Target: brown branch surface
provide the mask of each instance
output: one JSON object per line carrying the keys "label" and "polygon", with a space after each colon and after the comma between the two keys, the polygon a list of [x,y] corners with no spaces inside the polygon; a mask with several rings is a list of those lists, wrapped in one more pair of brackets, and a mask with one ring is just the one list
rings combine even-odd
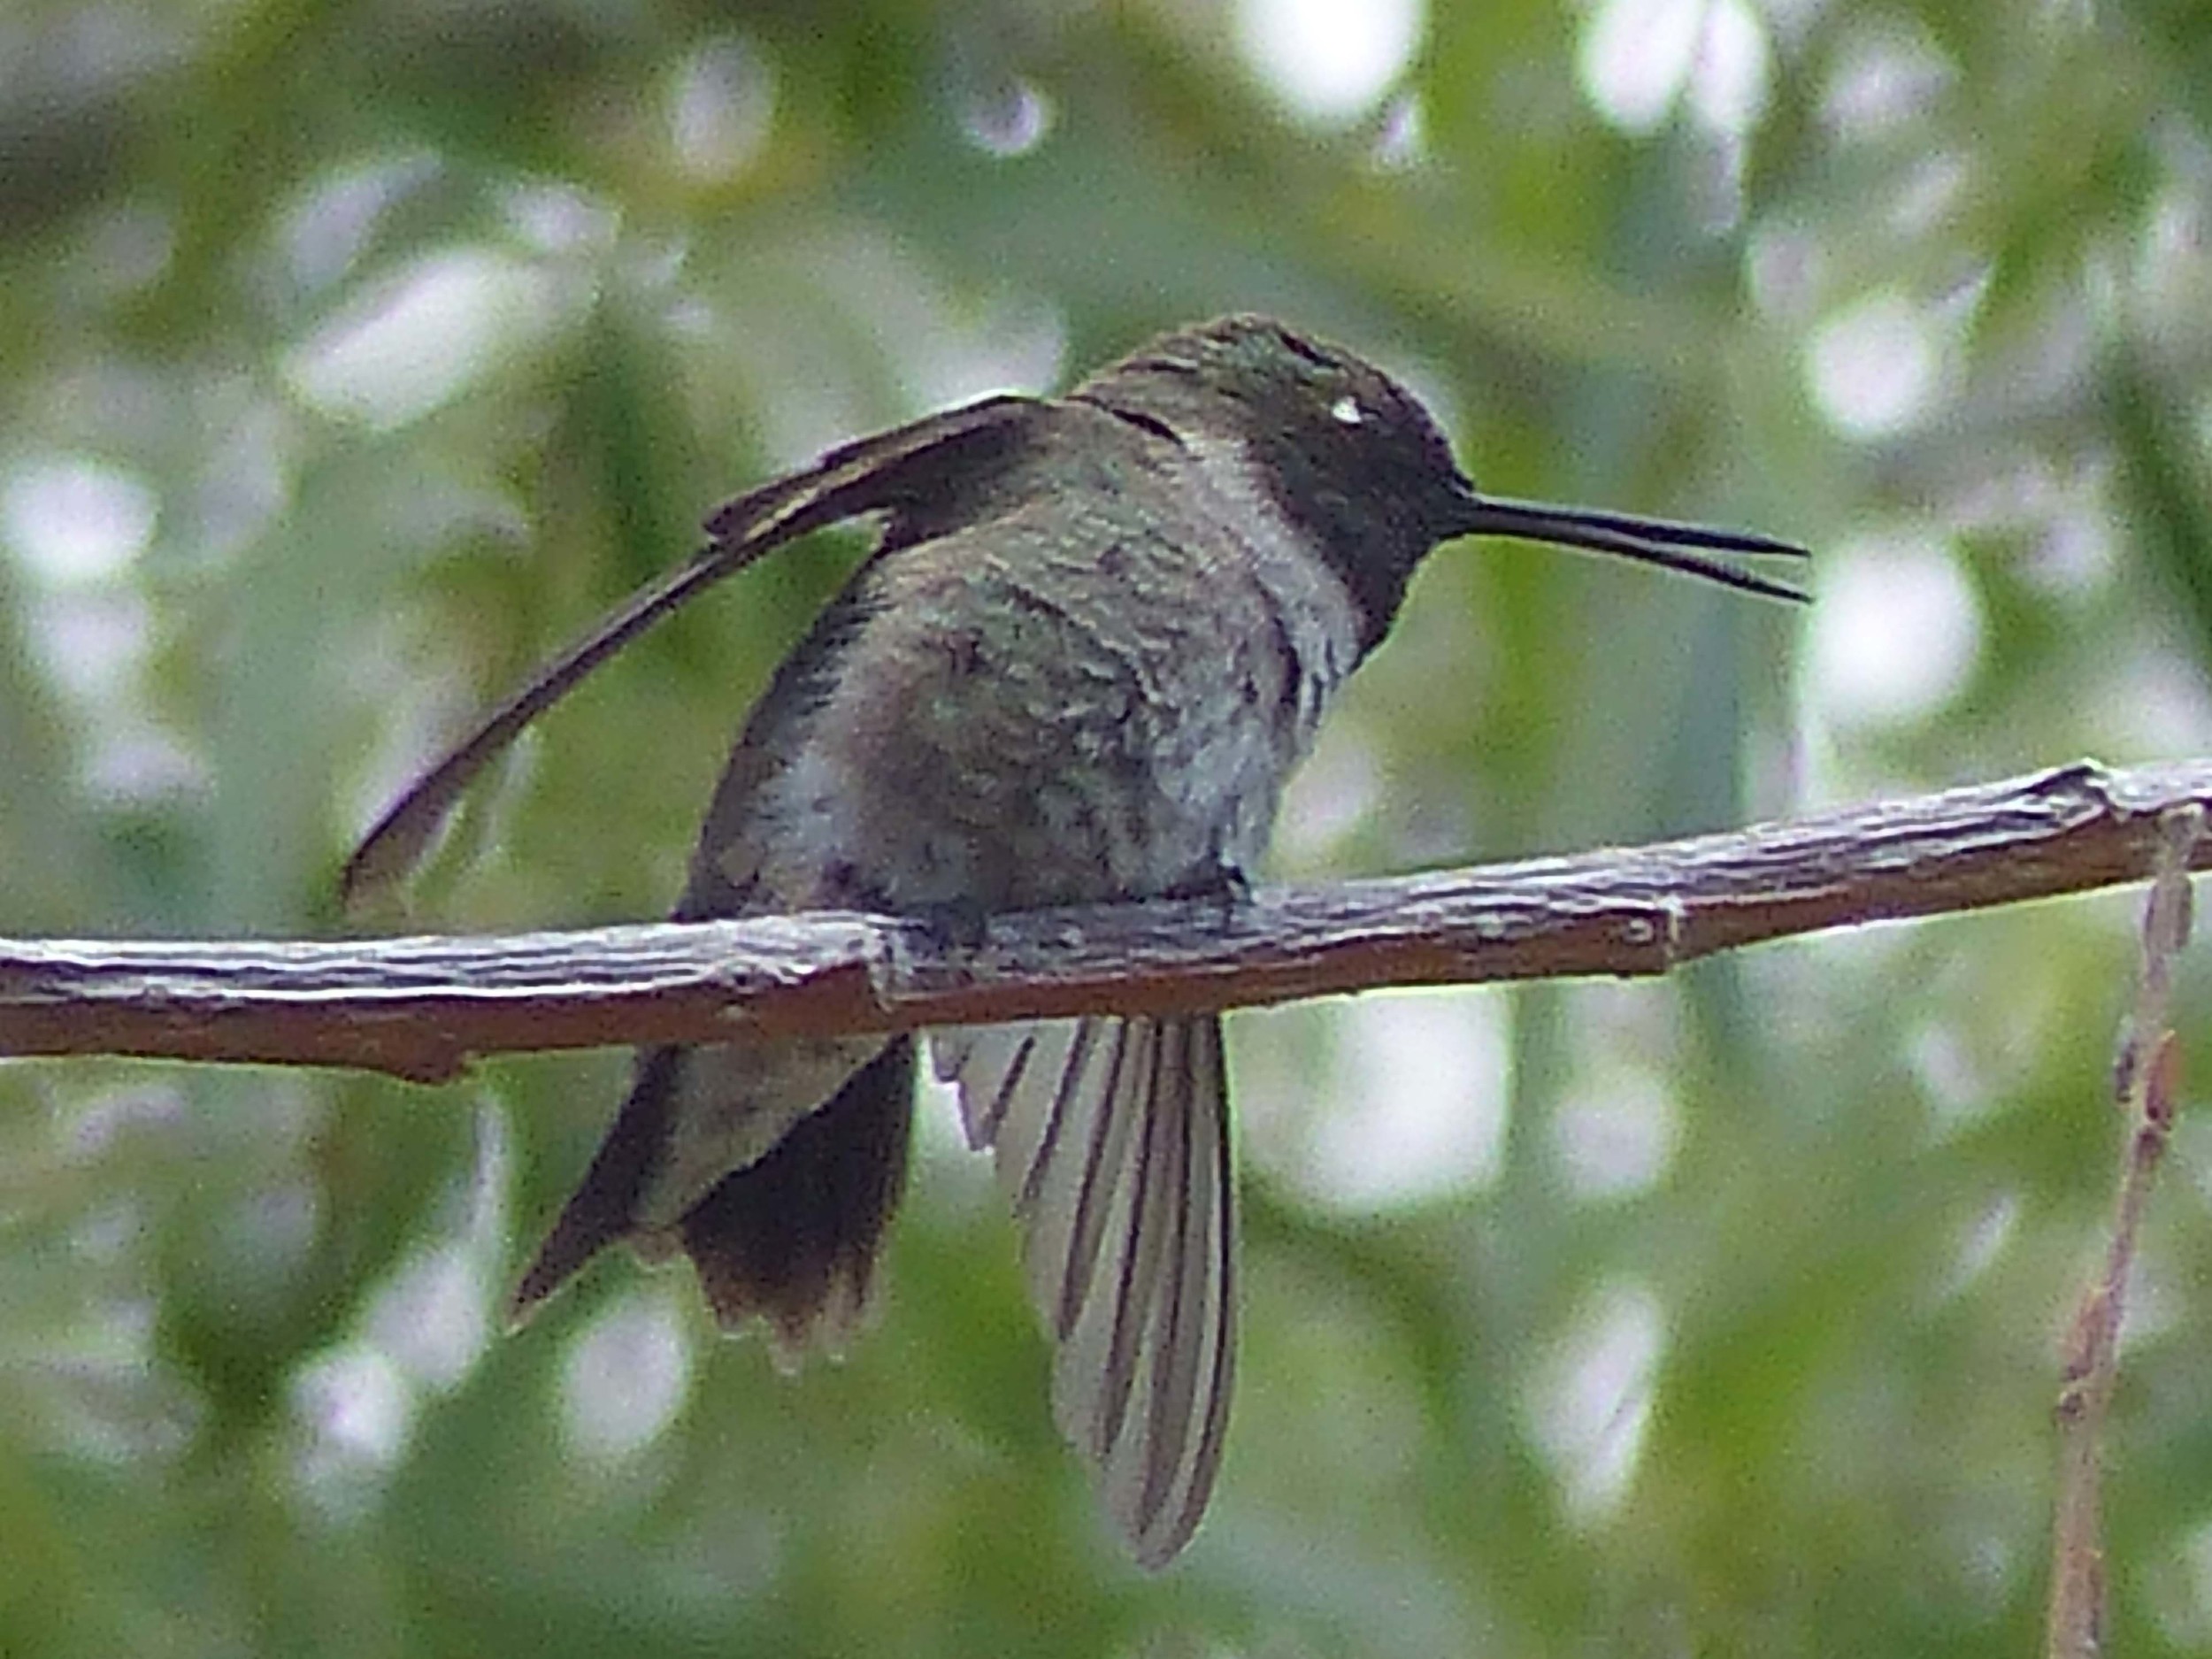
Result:
{"label": "brown branch surface", "polygon": [[2101,1272],[2083,1294],[2070,1333],[2056,1416],[2059,1450],[2046,1652],[2049,1659],[2092,1659],[2104,1649],[2105,1581],[2101,1517],[2103,1435],[2117,1380],[2118,1348],[2127,1286],[2153,1179],[2170,1138],[2178,1089],[2179,1047],[2168,1019],[2173,968],[2191,931],[2192,890],[2187,872],[2203,841],[2205,813],[2193,803],[2166,811],[2141,933],[2141,965],[2134,1006],[2124,1029],[2115,1091],[2129,1126],[2113,1225]]}
{"label": "brown branch surface", "polygon": [[1382,987],[1588,975],[1651,976],[1722,949],[1873,921],[1960,911],[2137,880],[2152,870],[2162,814],[2193,803],[2212,811],[2212,759],[2122,772],[2085,761],[2018,779],[1667,843],[1327,887],[1262,890],[1246,902],[1166,902],[998,917],[977,949],[955,948],[899,919],[842,914],[487,937],[404,937],[339,942],[0,941],[0,1055],[129,1056],[373,1069],[423,1081],[450,1078],[480,1054],[760,1034],[829,1033],[1094,1011],[1171,1012],[1267,1003]]}

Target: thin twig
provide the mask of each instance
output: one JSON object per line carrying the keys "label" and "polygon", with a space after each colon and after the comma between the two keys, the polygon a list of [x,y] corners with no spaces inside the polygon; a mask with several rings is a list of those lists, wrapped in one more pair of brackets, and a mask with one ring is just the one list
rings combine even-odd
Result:
{"label": "thin twig", "polygon": [[2141,936],[2141,968],[2133,1011],[2124,1029],[2115,1088],[2130,1128],[2111,1235],[2101,1276],[2085,1292],[2070,1333],[2056,1413],[2059,1456],[2047,1653],[2050,1659],[2091,1659],[2102,1649],[2105,1586],[2100,1515],[2102,1436],[2115,1386],[2125,1290],[2150,1186],[2172,1131],[2178,1070],[2178,1045],[2168,1021],[2173,964],[2188,939],[2192,903],[2189,870],[2203,841],[2204,810],[2192,802],[2165,812]]}
{"label": "thin twig", "polygon": [[1089,1011],[1175,1012],[1273,1002],[1382,987],[1581,975],[1650,976],[1715,951],[1871,921],[1948,913],[2140,879],[2151,868],[2164,814],[2178,805],[2212,810],[2212,759],[2120,772],[2085,762],[2009,780],[1679,841],[1385,880],[1259,891],[1248,902],[1165,902],[998,917],[978,949],[951,947],[910,921],[844,914],[494,937],[181,943],[0,940],[0,1054],[127,1056],[368,1068],[421,1080],[449,1079],[479,1054],[762,1034],[824,1034]]}

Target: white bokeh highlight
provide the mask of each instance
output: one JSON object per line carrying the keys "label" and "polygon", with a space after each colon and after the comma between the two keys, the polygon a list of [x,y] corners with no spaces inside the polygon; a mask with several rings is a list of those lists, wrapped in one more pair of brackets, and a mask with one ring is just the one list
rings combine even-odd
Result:
{"label": "white bokeh highlight", "polygon": [[1771,53],[1765,26],[1744,0],[1602,0],[1586,22],[1577,53],[1577,77],[1586,97],[1605,121],[1625,133],[1640,135],[1654,132],[1682,104],[1701,127],[1723,136],[1740,137],[1755,126],[1768,102]]}
{"label": "white bokeh highlight", "polygon": [[123,574],[150,544],[157,519],[158,498],[153,488],[133,472],[81,452],[56,452],[27,457],[9,467],[0,483],[0,534],[20,568],[39,586],[52,588],[86,588],[106,583]]}
{"label": "white bokeh highlight", "polygon": [[1901,725],[1925,718],[1940,710],[1961,692],[1978,661],[1983,629],[1980,603],[1961,565],[1947,545],[1937,539],[1901,539],[1845,544],[1823,563],[1818,603],[1812,608],[1806,673],[1812,713],[1846,730]]}
{"label": "white bokeh highlight", "polygon": [[1324,1200],[1359,1211],[1417,1202],[1446,1194],[1478,1188],[1494,1179],[1502,1160],[1510,1066],[1505,999],[1480,992],[1417,989],[1375,992],[1345,1006],[1338,1016],[1331,1078],[1322,1097],[1331,1103],[1312,1125],[1303,1159],[1305,1184]]}
{"label": "white bokeh highlight", "polygon": [[1563,1512],[1571,1522],[1586,1525],[1605,1518],[1626,1496],[1639,1460],[1655,1397],[1657,1375],[1666,1343],[1663,1307],[1650,1292],[1634,1282],[1617,1281],[1595,1292],[1566,1330],[1540,1354],[1525,1379],[1522,1405],[1532,1440],[1559,1484]]}
{"label": "white bokeh highlight", "polygon": [[708,41],[686,56],[671,76],[666,93],[666,117],[669,138],[679,169],[690,180],[702,184],[723,184],[741,175],[766,145],[772,130],[776,104],[776,82],[772,63],[743,36],[726,36]]}
{"label": "white bokeh highlight", "polygon": [[1042,88],[1027,80],[1017,78],[964,99],[960,113],[962,135],[985,153],[999,160],[1011,160],[1033,152],[1049,136],[1058,117],[1056,103]]}
{"label": "white bokeh highlight", "polygon": [[350,1344],[333,1351],[302,1368],[292,1389],[295,1408],[316,1432],[320,1463],[327,1469],[382,1470],[396,1462],[405,1446],[414,1421],[414,1396],[403,1371],[390,1357],[365,1344]]}
{"label": "white bokeh highlight", "polygon": [[546,273],[528,262],[481,248],[463,248],[429,255],[355,300],[288,356],[282,369],[286,379],[301,399],[325,414],[359,420],[380,431],[400,427],[445,405],[545,332],[558,317],[556,286]]}
{"label": "white bokeh highlight", "polygon": [[403,1261],[378,1291],[367,1311],[365,1335],[411,1382],[434,1392],[458,1386],[489,1346],[492,1335],[488,1307],[490,1292],[481,1252],[458,1241],[418,1251]]}
{"label": "white bokeh highlight", "polygon": [[1871,294],[1817,326],[1807,344],[1805,367],[1813,405],[1833,430],[1846,437],[1865,442],[1893,437],[1911,430],[1930,411],[1940,390],[1947,342],[1941,321],[1893,289]]}
{"label": "white bokeh highlight", "polygon": [[1554,1150],[1569,1191],[1578,1198],[1593,1201],[1621,1200],[1648,1190],[1663,1177],[1681,1137],[1680,1112],[1662,1073],[1651,1067],[1616,1061],[1593,1066],[1578,1075],[1554,1112],[1550,1125]]}
{"label": "white bokeh highlight", "polygon": [[418,1416],[417,1392],[397,1363],[371,1343],[353,1340],[316,1356],[293,1372],[288,1401],[298,1440],[289,1469],[301,1499],[328,1520],[346,1521],[368,1514],[385,1479],[402,1459],[412,1439]]}
{"label": "white bokeh highlight", "polygon": [[1263,83],[1296,113],[1317,123],[1348,123],[1371,111],[1404,74],[1418,48],[1425,28],[1425,8],[1420,0],[1239,0],[1234,12],[1235,40],[1240,52]]}
{"label": "white bokeh highlight", "polygon": [[1832,55],[1833,65],[1817,105],[1821,120],[1839,141],[1860,142],[1886,138],[1929,113],[1956,81],[1956,69],[1949,58],[1918,26],[1889,17],[1851,35]]}
{"label": "white bokeh highlight", "polygon": [[620,1461],[648,1448],[670,1426],[689,1395],[694,1357],[684,1326],[666,1294],[657,1289],[628,1294],[591,1322],[570,1344],[562,1371],[560,1424],[565,1443],[573,1451],[599,1463]]}

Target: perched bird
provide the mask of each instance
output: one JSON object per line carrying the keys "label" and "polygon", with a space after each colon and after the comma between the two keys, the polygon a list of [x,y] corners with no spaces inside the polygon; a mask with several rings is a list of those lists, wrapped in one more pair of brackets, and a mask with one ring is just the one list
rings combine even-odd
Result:
{"label": "perched bird", "polygon": [[[520,727],[638,631],[707,584],[803,532],[859,514],[882,515],[882,541],[780,669],[740,736],[708,810],[676,919],[845,909],[926,917],[964,937],[996,911],[1168,895],[1237,895],[1262,855],[1281,790],[1344,680],[1387,633],[1415,567],[1440,543],[1476,534],[1519,537],[1621,555],[1776,597],[1801,595],[1702,553],[1799,554],[1762,536],[1482,496],[1462,473],[1434,422],[1409,392],[1357,357],[1259,316],[1235,316],[1164,335],[1056,399],[999,396],[849,445],[721,509],[702,555],[603,626],[410,791],[357,851],[346,880],[357,892],[411,864],[465,783]],[[930,1033],[936,1071],[956,1085],[970,1142],[990,1149],[1023,1231],[1027,1281],[1056,1349],[1052,1395],[1059,1427],[1099,1471],[1108,1508],[1142,1564],[1161,1566],[1185,1547],[1208,1503],[1223,1445],[1234,1360],[1235,1199],[1220,1018],[1202,1017],[1073,1018]],[[762,1317],[786,1356],[843,1343],[861,1316],[904,1177],[918,1038],[874,1035],[647,1048],[611,1133],[514,1293],[523,1315],[613,1242],[689,1256],[715,1317],[732,1330]]]}

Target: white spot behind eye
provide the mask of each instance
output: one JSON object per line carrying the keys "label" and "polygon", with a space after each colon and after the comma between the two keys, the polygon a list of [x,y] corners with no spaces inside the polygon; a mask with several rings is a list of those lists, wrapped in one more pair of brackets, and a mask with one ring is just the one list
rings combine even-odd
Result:
{"label": "white spot behind eye", "polygon": [[1366,417],[1364,410],[1356,397],[1348,394],[1339,398],[1331,405],[1330,414],[1338,422],[1348,426],[1356,426],[1363,424]]}

